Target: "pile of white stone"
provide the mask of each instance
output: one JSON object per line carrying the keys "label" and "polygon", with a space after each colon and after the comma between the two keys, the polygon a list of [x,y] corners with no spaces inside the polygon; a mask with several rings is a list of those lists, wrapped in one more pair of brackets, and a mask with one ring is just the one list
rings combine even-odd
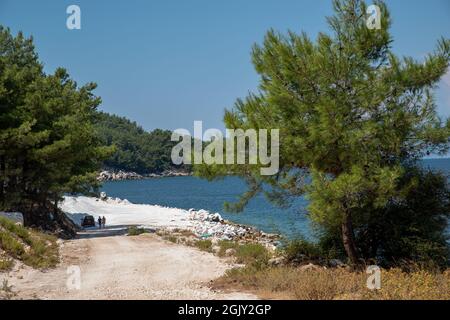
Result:
{"label": "pile of white stone", "polygon": [[192,209],[188,210],[164,207],[155,205],[134,204],[125,199],[109,197],[105,192],[101,192],[99,198],[81,197],[72,197],[66,196],[64,200],[60,205],[62,210],[77,221],[76,217],[81,213],[96,216],[105,216],[109,227],[110,226],[139,225],[145,227],[152,228],[189,230],[193,232],[195,236],[202,239],[221,240],[235,240],[247,242],[256,242],[271,245],[277,240],[277,235],[268,234],[249,226],[240,225],[224,220],[219,213],[211,213],[205,210],[196,210]]}
{"label": "pile of white stone", "polygon": [[120,170],[117,172],[105,170],[105,171],[100,172],[97,178],[97,180],[102,181],[107,181],[128,180],[136,180],[143,179],[143,176],[140,175],[134,172],[127,172]]}
{"label": "pile of white stone", "polygon": [[221,216],[219,213],[211,213],[205,210],[196,211],[191,208],[188,212],[188,218],[191,222],[191,230],[198,236],[204,238],[215,238],[221,240],[230,240],[234,239],[238,237],[243,237],[249,232],[249,228],[244,227],[227,223]]}
{"label": "pile of white stone", "polygon": [[123,199],[117,198],[108,197],[105,192],[101,192],[100,195],[99,200],[101,200],[109,204],[113,204],[111,205],[118,204],[131,204],[127,199]]}

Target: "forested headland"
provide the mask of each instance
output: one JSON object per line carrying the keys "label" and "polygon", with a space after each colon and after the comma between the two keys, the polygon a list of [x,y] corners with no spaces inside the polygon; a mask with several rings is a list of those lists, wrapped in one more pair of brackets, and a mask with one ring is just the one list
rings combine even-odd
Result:
{"label": "forested headland", "polygon": [[146,131],[135,122],[123,117],[102,112],[98,112],[95,116],[95,127],[99,137],[104,144],[108,146],[114,146],[114,151],[112,155],[104,161],[104,167],[114,170],[121,170],[135,172],[139,174],[160,173],[166,170],[177,169],[187,171],[191,169],[186,166],[173,166],[171,159],[171,153],[173,146],[178,142],[171,142],[171,136],[172,132],[168,130],[156,129],[150,132]]}

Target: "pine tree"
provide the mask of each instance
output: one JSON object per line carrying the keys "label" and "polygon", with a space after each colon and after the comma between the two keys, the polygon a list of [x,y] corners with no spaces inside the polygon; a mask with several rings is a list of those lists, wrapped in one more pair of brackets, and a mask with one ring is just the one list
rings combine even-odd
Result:
{"label": "pine tree", "polygon": [[93,118],[100,99],[92,93],[96,86],[93,82],[79,88],[64,69],[57,69],[53,75],[45,74],[34,48],[32,39],[25,39],[21,33],[14,38],[8,29],[0,28],[0,198],[0,209],[17,211],[23,214],[25,225],[46,228],[54,228],[63,223],[64,217],[57,208],[57,204],[65,192],[90,192],[97,186],[96,173],[105,157],[109,154],[110,150],[102,146],[93,128]]}
{"label": "pine tree", "polygon": [[[227,128],[280,129],[280,173],[271,177],[260,176],[258,165],[197,167],[198,174],[211,179],[231,173],[247,178],[250,189],[232,209],[239,210],[258,192],[264,192],[274,201],[284,203],[291,197],[306,194],[310,201],[309,212],[313,221],[322,226],[340,229],[343,246],[352,264],[360,265],[360,256],[355,242],[354,223],[402,196],[402,190],[397,183],[404,174],[406,166],[431,153],[444,154],[448,149],[450,126],[438,117],[432,91],[449,66],[450,54],[450,40],[440,39],[434,53],[428,55],[423,62],[410,58],[398,58],[392,51],[392,38],[389,32],[391,21],[388,9],[382,1],[376,2],[381,12],[381,29],[369,29],[366,24],[366,3],[359,0],[337,0],[333,2],[335,15],[327,19],[331,33],[319,33],[315,42],[304,33],[298,34],[293,32],[283,35],[272,30],[268,32],[262,46],[255,45],[252,54],[253,63],[261,79],[259,92],[237,101],[234,108],[226,112],[224,119]],[[273,187],[270,192],[265,192],[264,183]]]}

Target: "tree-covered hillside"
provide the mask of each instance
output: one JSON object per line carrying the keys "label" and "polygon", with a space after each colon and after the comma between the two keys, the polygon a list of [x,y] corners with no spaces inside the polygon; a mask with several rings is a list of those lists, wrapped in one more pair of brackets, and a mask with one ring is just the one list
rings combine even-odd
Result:
{"label": "tree-covered hillside", "polygon": [[105,162],[105,166],[110,168],[136,172],[140,174],[155,173],[159,173],[165,170],[176,168],[172,165],[171,158],[171,153],[172,147],[177,143],[171,141],[171,131],[158,129],[150,132],[146,131],[136,123],[126,118],[102,112],[98,112],[96,126],[101,140],[108,146],[114,145],[116,149],[113,155]]}

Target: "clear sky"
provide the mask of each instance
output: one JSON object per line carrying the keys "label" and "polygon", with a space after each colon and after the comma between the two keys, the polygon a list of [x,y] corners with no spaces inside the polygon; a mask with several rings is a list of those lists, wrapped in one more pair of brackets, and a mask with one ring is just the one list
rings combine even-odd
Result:
{"label": "clear sky", "polygon": [[[72,77],[81,84],[91,81],[97,82],[99,86],[96,93],[103,98],[102,110],[131,118],[148,130],[159,128],[169,129],[184,128],[192,130],[194,120],[203,120],[205,128],[223,128],[222,119],[224,109],[232,106],[236,98],[244,96],[257,88],[258,78],[250,62],[250,51],[253,43],[260,42],[268,29],[305,31],[314,39],[318,32],[327,30],[325,16],[332,14],[331,1],[323,0],[154,0],[141,1],[71,0],[26,1],[22,0],[0,0],[0,24],[11,28],[14,33],[21,30],[27,35],[33,35],[40,58],[45,62],[46,71],[51,72],[58,66],[67,68]],[[388,2],[393,18],[394,49],[399,54],[420,58],[435,48],[436,41],[441,35],[450,39],[450,0],[392,0]],[[450,116],[450,72],[442,82],[437,92],[439,111],[442,116]],[[66,25],[66,9],[71,3],[81,7],[81,30],[67,30]]]}

